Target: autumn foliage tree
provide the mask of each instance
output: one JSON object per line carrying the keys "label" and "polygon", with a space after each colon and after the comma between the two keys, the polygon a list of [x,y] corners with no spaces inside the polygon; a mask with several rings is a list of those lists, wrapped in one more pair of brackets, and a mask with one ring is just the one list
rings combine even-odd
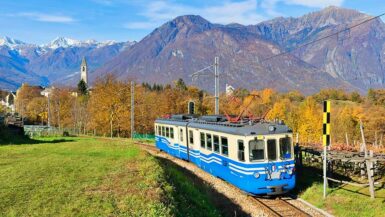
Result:
{"label": "autumn foliage tree", "polygon": [[[331,131],[332,145],[344,144],[349,142],[349,146],[358,146],[360,138],[359,124],[361,120],[364,124],[368,143],[378,146],[385,143],[385,91],[380,89],[369,89],[367,96],[361,95],[357,92],[348,92],[338,89],[325,89],[312,95],[305,96],[298,91],[279,93],[272,89],[253,90],[237,89],[230,95],[220,94],[220,113],[259,117],[272,121],[279,119],[284,121],[299,137],[300,143],[315,144],[320,144],[322,132],[322,101],[331,99]],[[131,105],[130,101],[131,95],[130,80],[123,81],[110,74],[96,80],[90,94],[72,94],[79,91],[66,88],[55,88],[50,97],[51,125],[63,129],[72,129],[80,133],[90,133],[103,136],[117,136],[128,137],[131,133]],[[194,100],[196,113],[201,115],[214,114],[214,99],[212,94],[193,86],[188,86],[181,78],[169,85],[143,83],[135,85],[135,132],[140,133],[153,133],[153,124],[156,118],[162,117],[168,114],[176,114],[187,113],[187,103]],[[18,91],[16,103],[18,110],[30,119],[38,122],[47,118],[47,99],[40,94],[42,89],[24,84]]]}

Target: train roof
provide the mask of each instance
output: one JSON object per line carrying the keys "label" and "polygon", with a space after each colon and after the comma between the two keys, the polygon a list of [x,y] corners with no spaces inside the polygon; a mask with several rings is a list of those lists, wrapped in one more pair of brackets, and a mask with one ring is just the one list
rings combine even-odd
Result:
{"label": "train roof", "polygon": [[187,117],[178,115],[180,116],[172,116],[169,118],[162,118],[156,119],[155,123],[172,125],[179,126],[189,126],[189,127],[207,130],[225,133],[236,135],[248,136],[257,135],[282,134],[287,133],[291,133],[292,131],[289,127],[282,122],[277,122],[257,121],[259,122],[248,121],[236,123],[232,123],[228,122],[224,116],[218,116],[214,115],[208,116],[203,116],[199,117],[197,116]]}

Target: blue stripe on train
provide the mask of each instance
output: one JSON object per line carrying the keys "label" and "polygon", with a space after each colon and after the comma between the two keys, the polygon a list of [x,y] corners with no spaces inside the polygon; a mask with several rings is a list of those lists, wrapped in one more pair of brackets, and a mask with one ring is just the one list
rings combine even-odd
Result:
{"label": "blue stripe on train", "polygon": [[[290,175],[285,172],[285,168],[290,169],[294,168],[294,160],[283,162],[259,163],[248,164],[235,161],[215,153],[211,153],[207,155],[202,153],[198,150],[190,150],[189,154],[190,156],[190,161],[197,165],[206,171],[227,181],[245,191],[254,194],[263,194],[270,193],[271,189],[265,188],[268,186],[277,186],[287,184],[287,185],[284,189],[289,190],[295,187],[295,175]],[[165,137],[156,136],[156,146],[160,149],[172,155],[182,159],[188,160],[187,147],[177,144],[171,144]],[[268,176],[267,171],[273,171],[281,170],[281,175],[280,179],[276,179],[268,180],[267,177]],[[258,172],[260,176],[258,179],[254,177],[254,172]]]}

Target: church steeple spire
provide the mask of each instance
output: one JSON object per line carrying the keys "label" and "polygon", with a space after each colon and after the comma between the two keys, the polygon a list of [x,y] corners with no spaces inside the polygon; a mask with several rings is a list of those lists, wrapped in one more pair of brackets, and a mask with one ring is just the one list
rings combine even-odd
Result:
{"label": "church steeple spire", "polygon": [[81,78],[87,85],[88,83],[88,78],[87,67],[87,63],[85,57],[83,57],[81,65]]}

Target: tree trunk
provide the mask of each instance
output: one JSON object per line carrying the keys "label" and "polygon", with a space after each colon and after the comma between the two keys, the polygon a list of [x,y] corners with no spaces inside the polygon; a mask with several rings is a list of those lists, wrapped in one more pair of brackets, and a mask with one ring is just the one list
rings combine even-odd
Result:
{"label": "tree trunk", "polygon": [[346,132],[345,134],[346,142],[347,146],[349,146],[348,134]]}

